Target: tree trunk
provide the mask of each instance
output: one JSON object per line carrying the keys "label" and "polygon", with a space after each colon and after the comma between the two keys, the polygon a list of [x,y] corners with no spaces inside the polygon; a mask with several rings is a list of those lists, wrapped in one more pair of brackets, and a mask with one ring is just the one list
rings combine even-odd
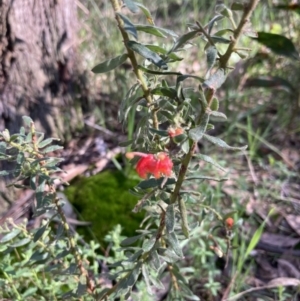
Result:
{"label": "tree trunk", "polygon": [[[78,46],[77,33],[79,26],[77,15],[76,1],[72,0],[0,0],[0,127],[1,131],[6,128],[12,133],[18,132],[22,123],[21,117],[25,115],[29,116],[35,121],[37,129],[46,133],[46,135],[63,139],[68,138],[73,130],[82,124],[81,110],[83,97],[79,94],[85,89],[83,81],[84,75],[79,67],[77,51]],[[3,182],[0,182],[0,200],[3,193]],[[15,193],[8,198],[14,201]],[[7,167],[5,162],[0,168],[3,169]],[[0,206],[3,208],[3,202]]]}
{"label": "tree trunk", "polygon": [[74,100],[77,95],[81,76],[76,49],[78,45],[77,38],[78,23],[76,1],[72,0],[0,0],[1,5],[0,52],[1,61],[0,72],[0,111],[1,117],[0,129],[8,128],[12,132],[18,131],[22,123],[21,116],[28,115],[37,123],[37,128],[44,131],[49,135],[64,138],[74,126],[78,126],[78,106]]}

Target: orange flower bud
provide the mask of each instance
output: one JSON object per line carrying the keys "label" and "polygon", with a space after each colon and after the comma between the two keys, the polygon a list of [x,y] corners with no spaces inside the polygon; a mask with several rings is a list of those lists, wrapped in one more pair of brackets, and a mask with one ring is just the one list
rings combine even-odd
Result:
{"label": "orange flower bud", "polygon": [[176,128],[169,128],[168,133],[170,137],[174,137],[180,135],[184,133],[184,130],[182,128],[178,127]]}
{"label": "orange flower bud", "polygon": [[234,224],[234,219],[232,217],[228,217],[225,221],[225,225],[227,229],[232,229],[232,228]]}

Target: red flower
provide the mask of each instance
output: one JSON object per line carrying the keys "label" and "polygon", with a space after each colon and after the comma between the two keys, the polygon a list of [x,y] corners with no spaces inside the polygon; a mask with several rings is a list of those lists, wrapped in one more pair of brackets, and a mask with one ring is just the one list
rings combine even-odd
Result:
{"label": "red flower", "polygon": [[147,154],[136,152],[131,152],[133,153],[128,153],[126,154],[127,158],[131,159],[136,155],[140,156],[141,157],[137,164],[136,169],[137,172],[141,178],[146,178],[149,174],[154,176],[156,178],[160,178],[161,176],[165,176],[169,177],[171,174],[173,166],[173,163],[166,153],[162,152],[159,153],[155,155],[153,154]]}

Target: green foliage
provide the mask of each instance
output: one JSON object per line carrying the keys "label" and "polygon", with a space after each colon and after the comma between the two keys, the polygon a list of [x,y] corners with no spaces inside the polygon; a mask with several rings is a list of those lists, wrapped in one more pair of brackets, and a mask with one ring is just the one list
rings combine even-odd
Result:
{"label": "green foliage", "polygon": [[300,59],[299,54],[291,40],[281,35],[263,32],[258,32],[258,37],[253,39],[266,46],[271,49],[274,53],[281,55],[286,56],[290,58],[298,60]]}
{"label": "green foliage", "polygon": [[[1,133],[0,159],[16,161],[16,169],[1,171],[1,175],[13,175],[16,179],[10,184],[20,188],[17,182],[29,178],[29,187],[34,190],[37,202],[34,211],[35,216],[43,216],[43,221],[37,229],[28,230],[26,221],[22,226],[11,222],[1,230],[0,251],[3,258],[0,267],[0,284],[4,289],[4,297],[20,300],[26,298],[104,300],[127,299],[136,297],[132,287],[136,286],[147,295],[143,300],[154,295],[154,289],[164,289],[163,279],[169,278],[166,300],[199,300],[195,283],[201,278],[201,289],[206,289],[211,300],[219,297],[220,289],[219,272],[214,267],[215,255],[228,261],[233,241],[237,241],[235,234],[237,216],[245,210],[238,199],[224,212],[218,204],[224,195],[220,187],[228,177],[219,173],[224,172],[223,164],[214,159],[210,151],[204,154],[208,144],[217,149],[245,151],[246,147],[230,146],[222,139],[209,132],[220,121],[228,121],[216,96],[217,91],[228,77],[231,69],[229,65],[232,54],[236,53],[243,59],[245,48],[240,47],[240,38],[246,31],[245,26],[257,4],[256,0],[249,1],[248,5],[236,3],[230,8],[223,4],[218,4],[204,27],[196,20],[196,24],[188,24],[189,30],[180,36],[168,29],[156,26],[150,10],[141,4],[128,0],[123,1],[130,12],[139,13],[147,24],[138,24],[134,16],[125,14],[118,2],[111,0],[124,44],[119,43],[117,49],[119,53],[126,53],[100,63],[92,70],[96,73],[109,72],[129,61],[133,70],[134,83],[121,101],[119,119],[125,128],[129,122],[132,130],[129,140],[121,143],[133,151],[127,154],[143,178],[143,169],[149,177],[137,182],[127,178],[120,172],[111,173],[107,172],[88,179],[82,179],[67,191],[69,198],[84,218],[93,224],[92,232],[101,240],[109,243],[115,258],[107,258],[95,253],[98,245],[82,241],[72,234],[63,211],[63,204],[56,192],[56,184],[61,180],[53,178],[51,173],[59,171],[58,164],[61,160],[47,155],[61,147],[50,145],[53,139],[45,139],[42,133],[36,133],[33,122],[27,117],[23,119],[29,126],[29,134],[22,128],[19,134],[12,135],[6,130]],[[198,41],[203,56],[206,60],[206,70],[199,74],[185,74],[176,71],[177,62],[184,59],[186,51]],[[271,36],[260,33],[258,40],[275,52],[294,57],[296,53],[295,46],[282,37],[276,42]],[[241,243],[240,255],[247,256],[257,243],[263,231],[264,223],[255,233],[247,248],[245,243]],[[98,267],[98,258],[109,264],[109,270],[101,276],[106,280],[114,280],[116,285],[107,287],[101,285]],[[250,121],[248,127],[248,137],[253,153],[257,149],[259,130],[250,135],[252,128]],[[186,254],[191,256],[194,266],[183,266],[181,262]],[[120,225],[104,236],[115,224],[121,224],[129,237],[122,239]],[[145,36],[159,38],[155,43],[143,42]],[[240,273],[244,259],[239,261],[234,257]],[[141,229],[137,226],[145,214],[145,219]],[[199,140],[204,147],[198,155]],[[225,25],[221,21],[227,20],[230,25]],[[162,158],[167,158],[167,167]],[[171,136],[178,130],[179,135]],[[92,236],[84,235],[87,240]],[[128,188],[134,196],[128,194]],[[238,12],[233,14],[231,8]],[[137,122],[132,121],[134,115]]]}
{"label": "green foliage", "polygon": [[129,189],[138,184],[138,181],[125,176],[121,171],[106,171],[97,175],[86,178],[79,179],[66,189],[65,192],[69,200],[75,207],[85,221],[91,222],[90,230],[85,226],[78,229],[79,233],[84,235],[86,240],[96,239],[103,244],[105,235],[116,225],[120,224],[123,229],[123,235],[130,236],[134,235],[136,229],[138,229],[144,215],[140,213],[135,215],[132,211],[138,200],[137,197],[129,193]]}

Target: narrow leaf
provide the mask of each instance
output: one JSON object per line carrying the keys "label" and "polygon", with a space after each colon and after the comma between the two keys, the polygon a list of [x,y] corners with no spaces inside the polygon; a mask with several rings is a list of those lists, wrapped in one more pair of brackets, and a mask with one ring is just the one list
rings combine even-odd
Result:
{"label": "narrow leaf", "polygon": [[206,155],[202,154],[196,154],[195,157],[198,158],[199,158],[199,159],[211,164],[225,172],[226,172],[226,169],[225,169],[220,165],[216,162],[210,157]]}
{"label": "narrow leaf", "polygon": [[114,69],[124,63],[128,57],[128,54],[123,54],[116,57],[99,64],[95,66],[92,70],[92,72],[97,73],[103,73],[108,72]]}
{"label": "narrow leaf", "polygon": [[207,68],[208,69],[207,73],[208,72],[211,70],[215,63],[217,56],[217,52],[218,52],[215,46],[209,46],[206,51]]}
{"label": "narrow leaf", "polygon": [[238,147],[233,147],[229,146],[226,142],[219,138],[207,135],[208,134],[204,134],[203,137],[204,138],[212,143],[217,145],[222,148],[234,150],[241,150],[241,151],[246,149],[247,147],[248,146]]}
{"label": "narrow leaf", "polygon": [[300,15],[300,4],[294,3],[291,2],[291,4],[285,5],[280,5],[272,6],[277,9],[288,10],[295,12]]}
{"label": "narrow leaf", "polygon": [[183,258],[183,255],[182,250],[179,243],[177,238],[175,232],[171,232],[173,233],[167,233],[167,238],[169,243],[171,247],[175,253],[177,255],[181,258]]}
{"label": "narrow leaf", "polygon": [[145,44],[146,47],[155,52],[158,53],[166,55],[171,59],[174,61],[180,61],[184,58],[182,58],[178,56],[174,53],[169,53],[165,48],[155,45]]}
{"label": "narrow leaf", "polygon": [[225,17],[221,15],[217,15],[213,17],[205,27],[206,28],[208,28],[208,33],[210,34],[214,25],[215,22],[224,18]]}
{"label": "narrow leaf", "polygon": [[296,49],[292,41],[284,36],[276,34],[269,33],[263,32],[258,32],[258,37],[256,38],[251,38],[253,39],[269,48],[270,50],[279,55],[285,56],[294,59],[299,60],[299,54]]}
{"label": "narrow leaf", "polygon": [[245,259],[249,256],[250,252],[255,248],[260,239],[264,229],[266,223],[269,216],[274,212],[274,208],[273,208],[269,211],[268,215],[264,221],[255,232],[252,237],[247,249],[245,253]]}
{"label": "narrow leaf", "polygon": [[179,198],[178,205],[179,203],[179,207],[181,218],[181,225],[183,233],[187,239],[188,237],[189,239],[189,229],[187,216],[187,212],[185,202],[183,198]]}
{"label": "narrow leaf", "polygon": [[168,67],[167,65],[158,54],[150,50],[150,49],[143,45],[134,41],[128,41],[127,44],[127,46],[135,52],[139,54],[150,61],[154,64],[160,68],[165,70],[169,68]]}
{"label": "narrow leaf", "polygon": [[227,120],[227,117],[224,113],[215,111],[212,111],[208,114],[211,116],[217,117],[219,119]]}
{"label": "narrow leaf", "polygon": [[[142,189],[146,189],[151,188],[160,187],[162,183],[164,180],[164,178],[157,179],[151,178],[147,180],[145,180],[143,181],[138,184],[138,187]],[[175,184],[176,182],[174,178],[168,178],[167,182],[163,185],[165,186]]]}
{"label": "narrow leaf", "polygon": [[212,76],[203,83],[203,86],[208,88],[216,90],[217,89],[225,82],[226,78],[226,73],[224,69],[218,69]]}
{"label": "narrow leaf", "polygon": [[0,240],[0,243],[4,243],[9,241],[13,239],[20,234],[21,230],[19,229],[15,229],[13,230],[7,234],[3,236]]}
{"label": "narrow leaf", "polygon": [[121,246],[127,246],[132,244],[139,240],[139,239],[145,235],[141,234],[136,236],[135,236],[124,239],[121,243]]}
{"label": "narrow leaf", "polygon": [[41,238],[47,229],[48,228],[48,224],[45,225],[39,228],[36,232],[34,236],[33,241],[36,242]]}
{"label": "narrow leaf", "polygon": [[266,76],[261,75],[263,76],[255,77],[251,77],[247,79],[244,85],[244,87],[255,87],[270,88],[278,90],[283,90],[289,93],[295,93],[295,89],[290,82],[280,77],[276,77],[265,75]]}
{"label": "narrow leaf", "polygon": [[166,214],[165,219],[167,233],[172,233],[174,231],[175,225],[175,215],[174,204],[169,204],[166,210]]}
{"label": "narrow leaf", "polygon": [[130,0],[124,0],[124,2],[127,8],[133,13],[134,13],[138,12],[139,8],[136,3]]}
{"label": "narrow leaf", "polygon": [[38,148],[43,148],[48,145],[51,144],[54,139],[53,138],[50,138],[46,139],[42,141],[38,144]]}
{"label": "narrow leaf", "polygon": [[166,38],[166,36],[161,32],[163,31],[160,31],[158,27],[153,26],[149,25],[136,25],[136,29],[137,31],[141,31],[146,33],[151,34],[158,37]]}
{"label": "narrow leaf", "polygon": [[26,126],[30,126],[31,124],[32,122],[33,124],[33,120],[28,116],[23,116],[22,118],[24,123],[25,123]]}
{"label": "narrow leaf", "polygon": [[51,145],[53,146],[50,146],[41,151],[43,154],[56,151],[57,150],[63,149],[63,146],[55,145]]}
{"label": "narrow leaf", "polygon": [[124,15],[120,13],[117,13],[118,16],[123,20],[124,24],[123,28],[124,28],[125,31],[129,34],[131,34],[137,41],[138,37],[137,30],[134,24]]}
{"label": "narrow leaf", "polygon": [[178,38],[174,44],[172,48],[169,52],[169,53],[174,52],[183,46],[190,40],[194,38],[199,35],[199,31],[197,29],[196,31],[192,31],[185,34]]}
{"label": "narrow leaf", "polygon": [[136,2],[135,4],[140,8],[146,17],[148,21],[151,25],[154,25],[154,22],[150,12],[143,4]]}
{"label": "narrow leaf", "polygon": [[155,244],[156,240],[156,236],[155,235],[151,237],[152,238],[146,239],[144,241],[142,247],[145,252],[146,252],[150,251]]}
{"label": "narrow leaf", "polygon": [[194,141],[199,141],[203,136],[206,130],[209,119],[209,115],[206,113],[205,112],[199,125],[200,126],[198,126],[194,128],[189,131],[189,137]]}
{"label": "narrow leaf", "polygon": [[13,248],[14,248],[26,245],[27,244],[30,242],[31,242],[31,238],[27,238],[29,237],[22,239],[19,241],[13,244],[8,245]]}
{"label": "narrow leaf", "polygon": [[160,136],[164,137],[168,137],[169,135],[168,131],[161,130],[157,130],[153,128],[149,128],[150,132],[151,132]]}
{"label": "narrow leaf", "polygon": [[172,88],[158,87],[156,88],[155,88],[151,90],[151,94],[156,95],[165,96],[170,98],[171,99],[175,99],[177,98],[177,94],[176,90]]}

